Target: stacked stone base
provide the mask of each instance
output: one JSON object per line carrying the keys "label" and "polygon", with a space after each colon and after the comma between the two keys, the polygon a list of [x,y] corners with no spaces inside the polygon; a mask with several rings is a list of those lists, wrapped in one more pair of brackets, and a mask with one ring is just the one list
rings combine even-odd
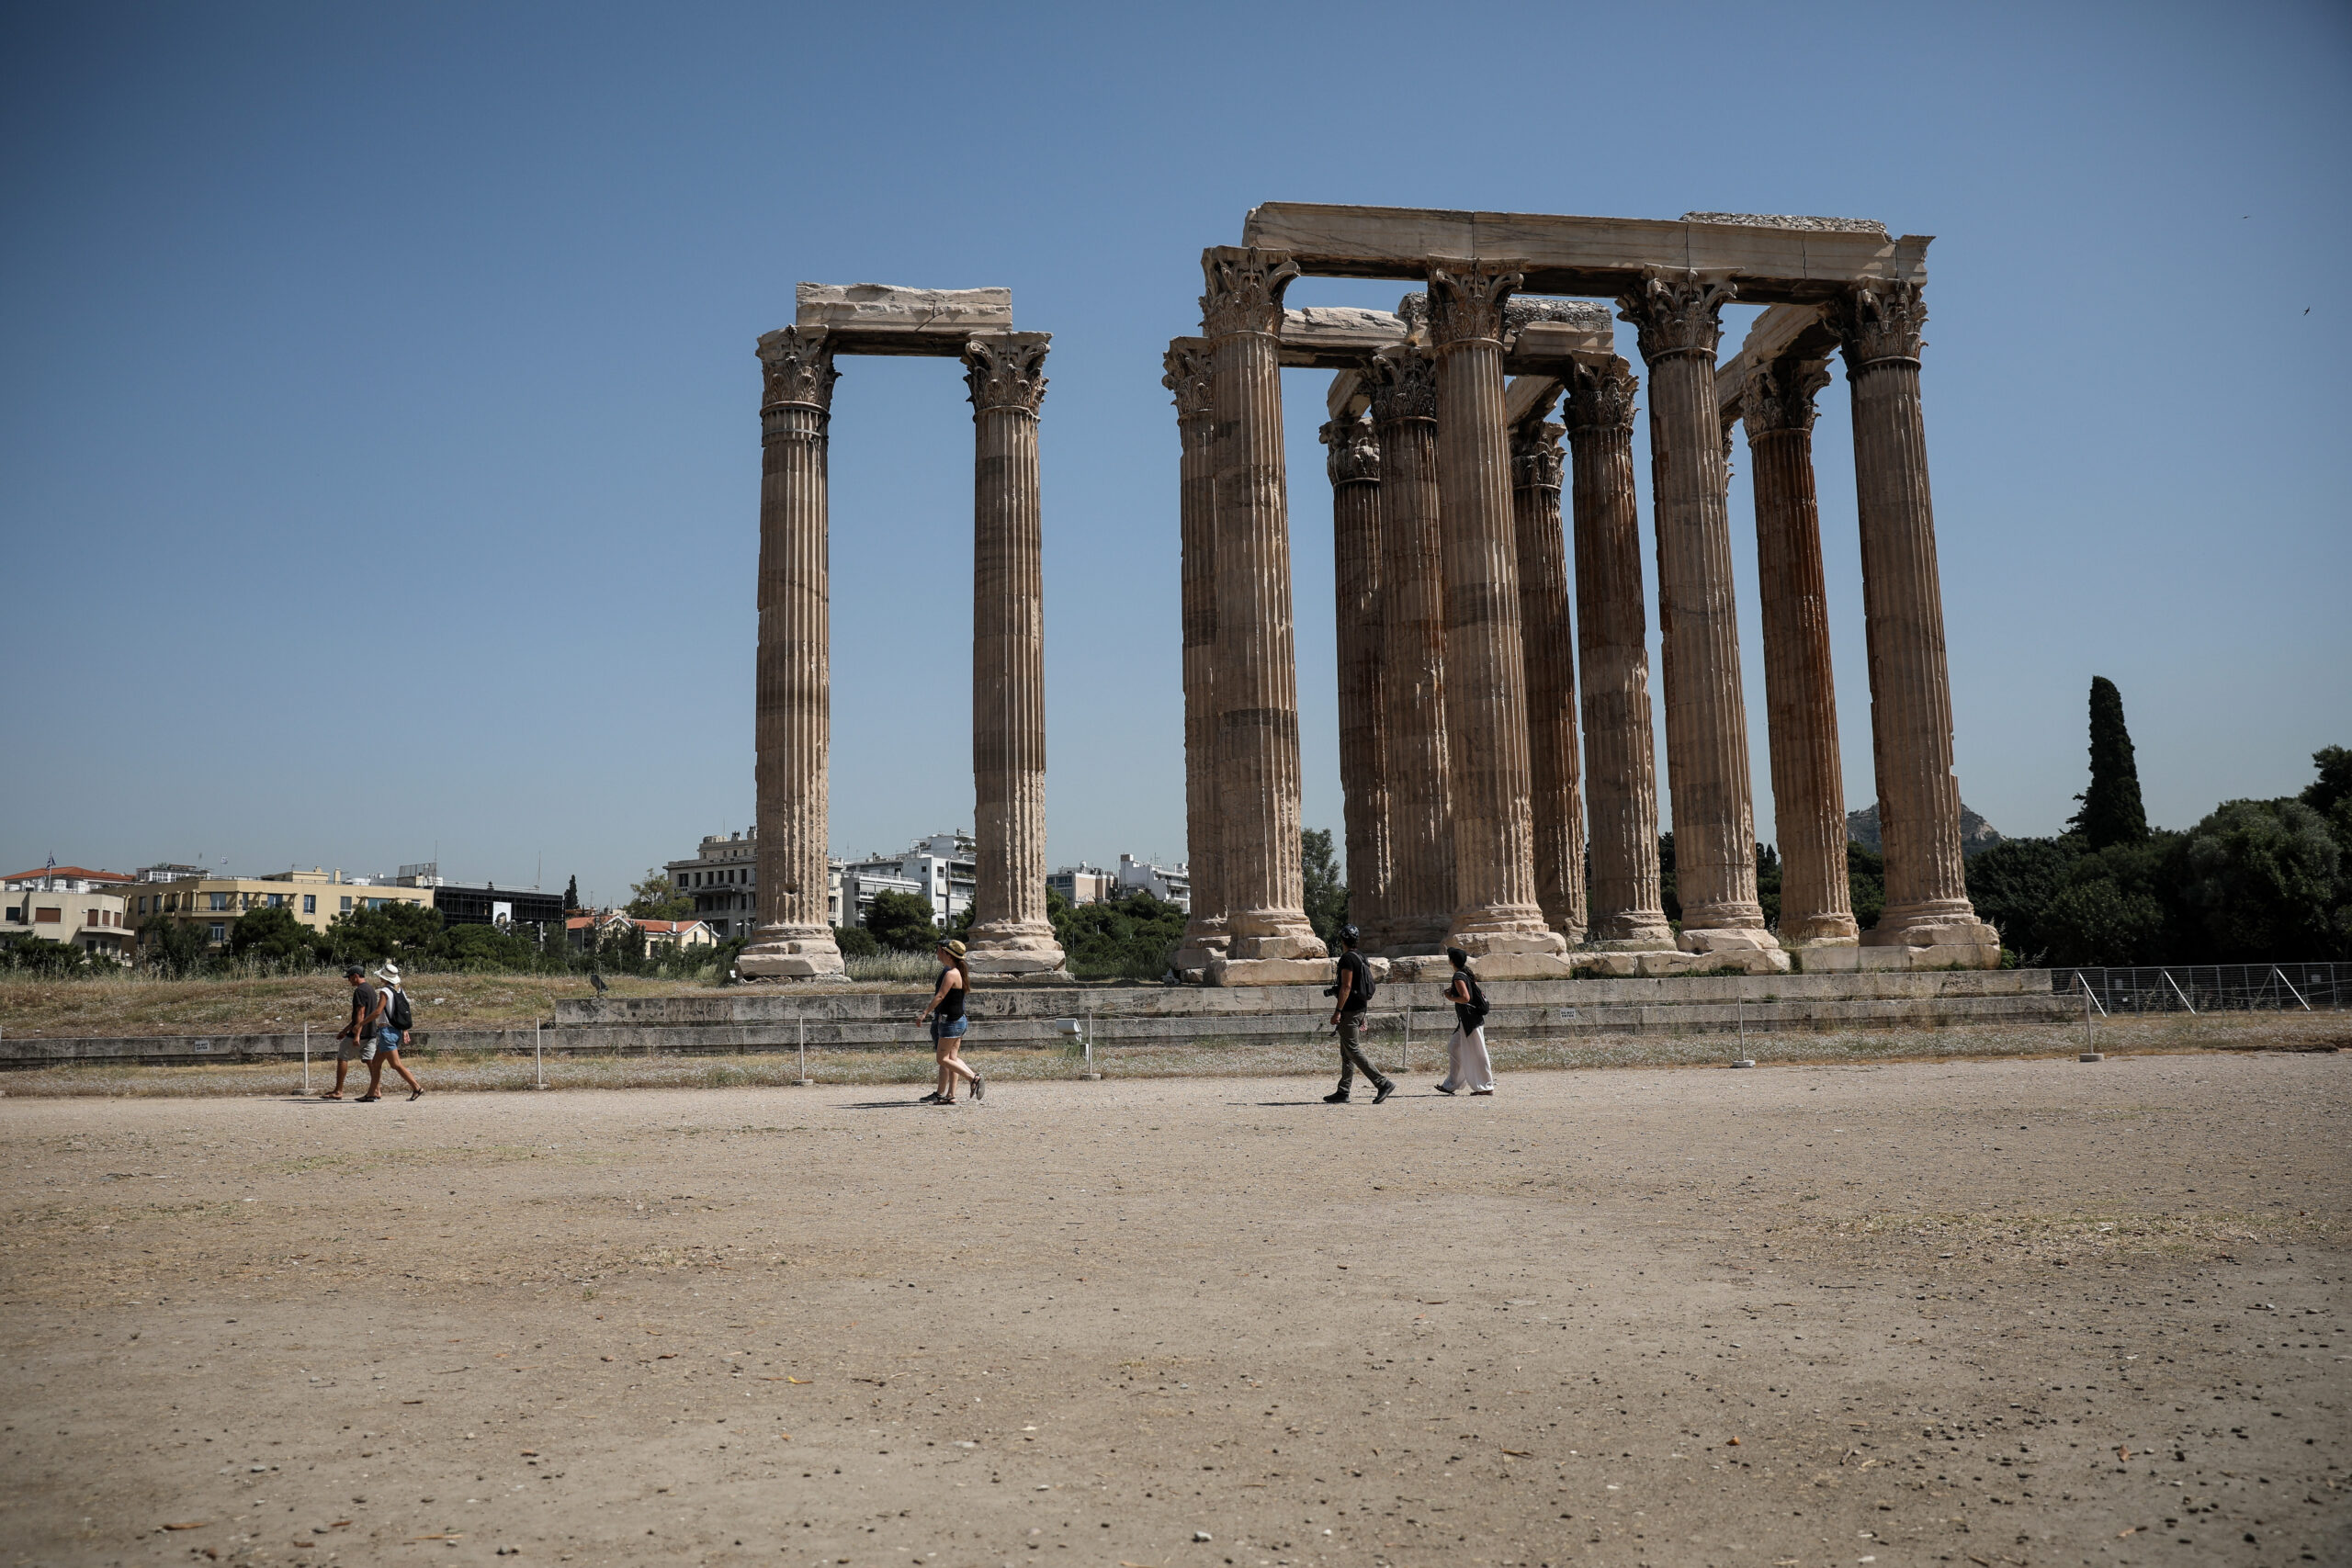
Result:
{"label": "stacked stone base", "polygon": [[740,954],[734,966],[738,976],[745,982],[837,981],[846,977],[842,957],[829,930],[820,934],[788,934],[763,939]]}
{"label": "stacked stone base", "polygon": [[[1800,944],[1785,950],[1770,944],[1769,932],[1736,932],[1763,939],[1763,943],[1727,944],[1705,951],[1579,948],[1562,954],[1499,953],[1476,958],[1472,968],[1483,982],[1660,977],[1722,975],[1833,974],[1999,969],[1999,942],[1865,946],[1848,941]],[[1190,983],[1218,987],[1326,986],[1335,983],[1334,960],[1232,960],[1218,956],[1203,967],[1180,969],[1180,977]],[[1451,966],[1442,953],[1371,959],[1376,977],[1419,983],[1442,983]]]}

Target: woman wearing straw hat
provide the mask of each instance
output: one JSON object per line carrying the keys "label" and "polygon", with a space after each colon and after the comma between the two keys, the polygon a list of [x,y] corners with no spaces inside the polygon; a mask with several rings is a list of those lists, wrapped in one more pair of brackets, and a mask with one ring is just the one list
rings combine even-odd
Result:
{"label": "woman wearing straw hat", "polygon": [[930,1023],[938,1069],[936,1089],[922,1099],[924,1103],[954,1105],[957,1076],[969,1080],[973,1100],[984,1098],[985,1080],[960,1059],[960,1045],[968,1025],[967,1004],[969,988],[969,973],[964,942],[943,937],[935,949],[944,964],[932,998],[917,1021]]}
{"label": "woman wearing straw hat", "polygon": [[395,1018],[407,1012],[401,984],[401,975],[397,964],[388,959],[375,975],[382,987],[382,1006],[377,1017],[378,1032],[368,1062],[371,1076],[368,1091],[361,1099],[361,1103],[379,1100],[382,1070],[388,1062],[411,1089],[410,1101],[423,1098],[421,1084],[401,1057],[399,1049],[409,1042],[409,1032],[395,1026]]}

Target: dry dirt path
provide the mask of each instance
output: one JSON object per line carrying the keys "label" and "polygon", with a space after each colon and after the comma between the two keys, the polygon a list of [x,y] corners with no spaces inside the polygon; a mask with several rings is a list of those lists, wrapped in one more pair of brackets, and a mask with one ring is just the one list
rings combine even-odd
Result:
{"label": "dry dirt path", "polygon": [[370,1106],[262,1100],[0,1101],[0,1295],[6,1308],[0,1561],[27,1563],[549,1562],[994,1565],[1512,1564],[2342,1563],[2352,1560],[2346,1278],[2352,1055],[1514,1075],[1493,1100],[1439,1099],[1419,1077],[1385,1106],[1324,1107],[1302,1079],[1004,1085],[982,1105],[933,1111],[876,1088],[452,1095]]}

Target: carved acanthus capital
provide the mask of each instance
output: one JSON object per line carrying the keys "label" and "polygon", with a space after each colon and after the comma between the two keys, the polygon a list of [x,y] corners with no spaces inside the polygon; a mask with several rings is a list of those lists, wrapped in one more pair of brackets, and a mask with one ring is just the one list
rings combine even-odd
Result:
{"label": "carved acanthus capital", "polygon": [[1327,466],[1330,481],[1335,487],[1351,482],[1379,482],[1381,476],[1379,446],[1370,421],[1362,417],[1340,417],[1325,423],[1318,431],[1319,437],[1329,449]]}
{"label": "carved acanthus capital", "polygon": [[1002,408],[1036,414],[1048,381],[1043,371],[1051,334],[1033,333],[977,333],[967,340],[963,355],[970,400],[977,412]]}
{"label": "carved acanthus capital", "polygon": [[1207,417],[1213,412],[1212,360],[1208,340],[1195,336],[1172,339],[1163,360],[1162,385],[1171,390],[1181,423]]}
{"label": "carved acanthus capital", "polygon": [[1364,378],[1373,420],[1380,424],[1403,420],[1436,420],[1437,394],[1434,359],[1426,347],[1408,342],[1381,350],[1365,364]]}
{"label": "carved acanthus capital", "polygon": [[792,326],[762,335],[755,349],[763,372],[763,408],[781,404],[802,404],[828,410],[838,374],[824,329]]}
{"label": "carved acanthus capital", "polygon": [[1640,353],[1651,366],[1663,357],[1697,353],[1713,356],[1721,338],[1720,308],[1736,299],[1736,288],[1727,280],[1709,281],[1695,272],[1651,268],[1639,289],[1619,297],[1618,318],[1636,326]]}
{"label": "carved acanthus capital", "polygon": [[1522,274],[1510,262],[1468,259],[1429,262],[1430,337],[1439,344],[1480,341],[1503,342],[1507,302],[1523,280]]}
{"label": "carved acanthus capital", "polygon": [[1906,360],[1916,363],[1925,344],[1921,333],[1928,315],[1918,285],[1905,282],[1880,282],[1855,286],[1841,301],[1835,315],[1849,375],[1869,365],[1882,360]]}
{"label": "carved acanthus capital", "polygon": [[1751,440],[1766,434],[1787,431],[1810,432],[1816,415],[1815,396],[1830,380],[1826,361],[1786,356],[1752,366],[1741,394],[1740,412]]}
{"label": "carved acanthus capital", "polygon": [[1538,419],[1525,422],[1510,430],[1510,446],[1513,489],[1560,489],[1563,483],[1564,457],[1561,441],[1566,426]]}
{"label": "carved acanthus capital", "polygon": [[1282,323],[1283,292],[1301,271],[1286,253],[1262,250],[1252,247],[1218,246],[1203,251],[1203,264],[1206,290],[1200,301],[1204,330],[1212,339],[1244,333],[1275,335]]}
{"label": "carved acanthus capital", "polygon": [[1578,360],[1570,370],[1563,410],[1569,430],[1632,430],[1639,382],[1623,359],[1612,356],[1602,366]]}

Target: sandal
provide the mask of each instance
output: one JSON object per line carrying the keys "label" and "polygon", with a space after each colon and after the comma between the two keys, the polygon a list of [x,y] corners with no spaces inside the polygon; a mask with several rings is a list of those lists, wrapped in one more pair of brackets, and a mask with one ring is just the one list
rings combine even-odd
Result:
{"label": "sandal", "polygon": [[408,1101],[412,1103],[424,1097],[424,1091],[420,1089],[413,1090]]}
{"label": "sandal", "polygon": [[330,1100],[340,1101],[344,1098],[340,1092],[330,1091],[321,1094],[315,1097],[322,1100]]}
{"label": "sandal", "polygon": [[375,1102],[380,1100],[380,1095],[371,1093],[357,1098],[356,1103]]}

